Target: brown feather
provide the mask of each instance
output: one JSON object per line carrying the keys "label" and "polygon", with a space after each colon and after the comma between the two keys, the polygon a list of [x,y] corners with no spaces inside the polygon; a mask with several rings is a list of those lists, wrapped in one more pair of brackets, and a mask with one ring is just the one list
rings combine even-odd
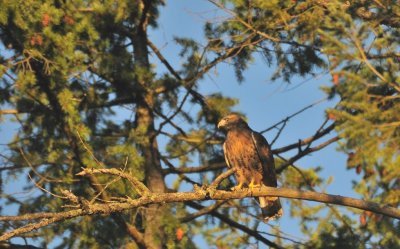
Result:
{"label": "brown feather", "polygon": [[[274,187],[277,187],[277,182],[273,157],[269,144],[261,134],[254,131],[249,127],[245,121],[235,114],[230,114],[219,122],[218,127],[226,132],[226,139],[223,146],[225,159],[228,166],[236,170],[235,175],[239,185],[243,185],[248,187],[251,182],[256,185],[262,185]],[[265,221],[276,218],[281,216],[283,213],[279,198],[275,197],[260,197],[257,201],[259,202]]]}

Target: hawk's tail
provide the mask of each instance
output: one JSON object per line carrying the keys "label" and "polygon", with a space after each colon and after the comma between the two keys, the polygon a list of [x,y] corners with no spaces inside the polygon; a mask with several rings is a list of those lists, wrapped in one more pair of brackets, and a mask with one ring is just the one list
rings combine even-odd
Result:
{"label": "hawk's tail", "polygon": [[259,203],[262,210],[263,221],[265,222],[276,219],[282,216],[283,214],[283,210],[280,201],[281,200],[277,197],[259,197]]}

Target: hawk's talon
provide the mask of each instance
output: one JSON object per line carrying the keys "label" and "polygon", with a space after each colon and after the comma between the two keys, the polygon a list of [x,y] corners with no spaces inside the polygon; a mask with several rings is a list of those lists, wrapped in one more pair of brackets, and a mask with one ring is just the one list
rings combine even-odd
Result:
{"label": "hawk's talon", "polygon": [[252,180],[248,186],[251,191],[255,190],[253,189],[256,188],[261,188],[261,184],[254,184],[254,180]]}

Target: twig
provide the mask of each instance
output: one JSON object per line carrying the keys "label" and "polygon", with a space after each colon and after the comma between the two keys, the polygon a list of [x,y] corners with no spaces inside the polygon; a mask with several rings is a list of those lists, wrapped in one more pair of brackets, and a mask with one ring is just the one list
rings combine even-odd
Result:
{"label": "twig", "polygon": [[182,134],[182,136],[186,137],[187,136],[185,131],[180,127],[173,122],[172,119],[174,115],[178,114],[178,113],[183,106],[184,102],[185,102],[189,92],[188,92],[181,104],[182,106],[179,107],[173,116],[169,117],[166,116],[162,113],[154,109],[153,111],[159,116],[164,119],[164,121],[155,132],[156,133],[152,136],[155,137],[161,133],[162,129],[163,126],[167,123],[168,123]]}
{"label": "twig", "polygon": [[339,140],[340,140],[340,136],[336,136],[319,145],[311,148],[309,147],[303,150],[300,150],[296,155],[292,157],[283,164],[279,166],[276,170],[276,173],[280,173],[293,163],[306,155],[307,155],[313,152],[320,150],[333,143]]}
{"label": "twig", "polygon": [[77,130],[76,133],[81,143],[85,149],[91,156],[95,161],[98,164],[96,165],[102,166],[102,164],[96,157],[93,152],[87,145],[83,140],[79,132]]}
{"label": "twig", "polygon": [[281,127],[279,129],[276,135],[272,141],[270,143],[271,148],[273,145],[277,140],[280,136],[282,132],[286,126],[289,120],[289,118],[286,118],[283,123]]}
{"label": "twig", "polygon": [[141,182],[135,177],[133,175],[125,173],[114,168],[110,169],[103,169],[85,168],[80,172],[75,175],[82,176],[96,174],[106,174],[115,175],[123,178],[128,180],[133,186],[136,191],[142,196],[147,194],[151,191]]}
{"label": "twig", "polygon": [[[307,145],[328,134],[335,128],[335,124],[334,123],[332,124],[326,128],[318,131],[313,135],[300,141],[300,146]],[[273,154],[279,154],[290,150],[296,148],[298,148],[299,144],[299,142],[297,142],[280,148],[274,149],[272,151]]]}
{"label": "twig", "polygon": [[301,113],[308,109],[309,109],[327,100],[329,98],[323,98],[307,106],[292,114],[288,116],[282,120],[274,124],[268,128],[265,129],[259,132],[262,134],[275,128],[279,125],[283,123],[288,122],[288,120]]}
{"label": "twig", "polygon": [[218,162],[220,163],[215,163],[208,165],[199,166],[191,167],[182,167],[178,168],[174,167],[170,167],[167,169],[163,169],[163,174],[182,174],[199,173],[208,171],[212,171],[224,168],[226,167],[226,163],[224,162]]}
{"label": "twig", "polygon": [[184,136],[186,136],[186,133],[179,127],[175,125],[172,121],[172,120],[182,109],[186,101],[190,94],[190,91],[187,91],[181,102],[174,112],[173,114],[168,117],[164,116],[165,115],[161,116],[164,120],[159,126],[154,136],[155,138],[161,132],[163,127],[168,123],[169,123],[175,128]]}
{"label": "twig", "polygon": [[18,110],[14,109],[2,109],[4,110],[0,110],[0,115],[10,114],[14,114],[14,115],[19,113]]}

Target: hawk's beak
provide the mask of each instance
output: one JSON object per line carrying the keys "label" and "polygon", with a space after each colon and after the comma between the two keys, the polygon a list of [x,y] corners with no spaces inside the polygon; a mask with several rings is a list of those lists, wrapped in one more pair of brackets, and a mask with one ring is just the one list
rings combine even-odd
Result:
{"label": "hawk's beak", "polygon": [[217,128],[219,129],[223,128],[226,124],[226,120],[224,119],[223,119],[218,123]]}

